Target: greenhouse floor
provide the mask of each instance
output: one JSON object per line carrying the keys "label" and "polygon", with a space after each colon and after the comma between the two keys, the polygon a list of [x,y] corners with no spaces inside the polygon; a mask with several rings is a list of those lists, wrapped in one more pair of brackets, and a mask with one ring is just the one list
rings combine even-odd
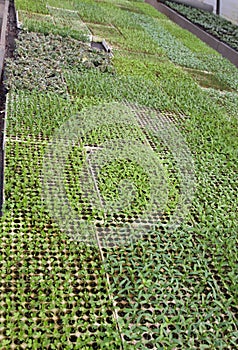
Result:
{"label": "greenhouse floor", "polygon": [[[143,1],[113,0],[16,0],[10,1],[12,12],[16,7],[17,15],[9,20],[8,53],[4,73],[4,87],[6,94],[4,122],[4,198],[3,213],[0,222],[0,350],[21,349],[174,349],[236,349],[238,339],[237,266],[237,218],[238,69],[207,45]],[[92,47],[92,42],[101,43],[104,39],[110,49],[106,52]],[[17,38],[13,47],[14,34]]]}

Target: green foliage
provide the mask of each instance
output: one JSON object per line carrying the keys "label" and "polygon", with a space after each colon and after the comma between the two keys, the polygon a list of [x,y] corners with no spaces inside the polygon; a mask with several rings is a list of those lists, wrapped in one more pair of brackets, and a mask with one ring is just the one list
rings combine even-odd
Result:
{"label": "green foliage", "polygon": [[103,6],[103,3],[92,1],[94,0],[88,0],[84,1],[77,1],[75,4],[75,9],[78,11],[80,18],[86,22],[98,23],[105,24],[110,24],[111,20],[108,16],[106,9],[107,4]]}
{"label": "green foliage", "polygon": [[[213,273],[217,274],[216,267],[212,264],[213,260],[211,250],[206,246],[201,244],[196,236],[200,232],[195,228],[185,226],[172,234],[164,231],[162,226],[157,232],[149,234],[146,241],[123,249],[117,248],[108,250],[106,257],[106,268],[111,277],[111,289],[119,309],[119,325],[124,329],[127,343],[131,345],[135,342],[138,348],[148,348],[156,344],[157,348],[164,348],[181,347],[185,349],[194,348],[199,348],[201,344],[205,344],[209,347],[213,347],[215,343],[224,348],[234,345],[233,341],[236,337],[235,329],[232,325],[234,321],[233,315],[229,308],[229,303],[220,291],[221,284],[215,279]],[[216,335],[214,339],[214,330]]]}
{"label": "green foliage", "polygon": [[102,52],[96,51],[91,48],[86,44],[70,38],[66,40],[61,36],[47,35],[36,33],[31,33],[21,32],[17,41],[17,48],[15,52],[15,59],[8,59],[7,64],[8,80],[7,85],[13,89],[23,89],[32,90],[37,89],[40,91],[52,91],[61,94],[66,94],[66,86],[62,76],[63,70],[73,68],[78,72],[83,71],[89,68],[93,68],[104,71],[110,70],[110,56]]}
{"label": "green foliage", "polygon": [[[202,48],[204,45],[200,43],[201,50],[194,50],[193,45],[189,44],[186,32],[182,36],[181,31],[179,41],[177,37],[178,26],[171,24],[167,25],[168,21],[158,21],[158,19],[150,18],[146,16],[135,14],[133,14],[134,19],[137,19],[141,26],[151,37],[154,41],[167,55],[170,60],[177,65],[183,66],[188,68],[211,72],[214,73],[215,77],[223,84],[227,85],[231,88],[237,90],[238,88],[238,76],[236,67],[216,53],[212,53],[213,51],[209,49],[205,55]],[[164,27],[163,22],[168,28],[168,30]]]}
{"label": "green foliage", "polygon": [[34,14],[27,12],[19,12],[19,19],[23,24],[23,28],[28,31],[33,32],[37,32],[45,34],[49,34],[60,35],[63,37],[70,37],[84,42],[89,41],[89,36],[90,34],[88,29],[81,21],[79,17],[72,18],[67,18],[66,16],[62,16],[61,11],[57,11],[55,17],[49,14],[45,15],[39,14]]}
{"label": "green foliage", "polygon": [[48,12],[46,5],[47,1],[45,0],[36,0],[38,1],[32,0],[16,0],[15,3],[16,9],[18,10],[22,10],[37,13],[47,14]]}
{"label": "green foliage", "polygon": [[62,8],[70,10],[75,10],[75,2],[77,1],[69,0],[61,0],[59,3],[59,0],[47,0],[47,7],[55,7]]}
{"label": "green foliage", "polygon": [[238,27],[234,24],[227,20],[219,16],[209,12],[181,4],[177,4],[173,2],[168,1],[164,2],[169,6],[177,11],[187,18],[192,22],[198,25],[204,29],[209,33],[216,37],[220,40],[226,43],[230,46],[236,50],[238,50]]}
{"label": "green foliage", "polygon": [[215,89],[221,91],[230,91],[231,89],[228,84],[227,84],[217,77],[216,76],[214,73],[210,72],[203,71],[187,68],[189,69],[185,69],[198,83],[201,86],[205,88],[210,88]]}
{"label": "green foliage", "polygon": [[[29,134],[33,137],[43,139],[52,136],[54,130],[61,126],[63,122],[67,120],[69,114],[74,114],[77,110],[72,107],[70,101],[56,94],[48,92],[41,93],[37,90],[27,91],[21,90],[17,92],[11,92],[9,98],[11,102],[9,106],[9,121],[8,134],[12,137],[17,137],[20,135],[26,138]],[[47,128],[44,126],[47,125]]]}
{"label": "green foliage", "polygon": [[215,91],[212,89],[207,92],[211,98],[217,102],[218,104],[224,108],[224,111],[227,116],[227,120],[232,120],[235,118],[237,118],[238,112],[238,104],[237,93],[235,92],[227,92]]}
{"label": "green foliage", "polygon": [[118,29],[111,25],[106,25],[91,23],[89,23],[87,24],[93,36],[95,36],[102,39],[106,39],[107,42],[111,44],[110,45],[114,42],[116,43],[121,35]]}
{"label": "green foliage", "polygon": [[[93,98],[95,95],[99,100],[110,101],[128,101],[140,104],[145,106],[157,108],[161,110],[173,110],[173,106],[170,101],[167,95],[163,92],[158,84],[140,77],[136,78],[132,76],[121,76],[104,74],[98,71],[89,71],[79,74],[75,73],[72,71],[65,71],[64,74],[65,80],[67,84],[67,88],[71,96],[73,96],[77,103],[81,103],[81,98]],[[127,89],[130,85],[130,90]]]}
{"label": "green foliage", "polygon": [[[0,223],[0,306],[0,344],[6,350],[19,347],[33,349],[121,349],[123,336],[125,349],[180,349],[235,349],[237,342],[236,316],[237,310],[237,192],[238,107],[237,103],[238,75],[235,67],[189,34],[167,20],[153,8],[141,1],[48,0],[47,4],[80,12],[60,11],[47,8],[45,1],[15,1],[27,29],[43,31],[52,35],[21,32],[16,43],[15,58],[7,62],[8,89],[5,182],[5,211]],[[56,131],[72,116],[90,118],[89,111],[95,112],[95,123],[71,149],[62,170],[67,198],[82,221],[97,225],[100,229],[132,221],[143,212],[152,195],[148,174],[140,163],[126,159],[115,159],[101,167],[96,182],[104,202],[120,200],[120,188],[124,188],[125,206],[117,214],[106,217],[105,212],[94,207],[80,180],[83,166],[94,146],[100,148],[108,139],[116,143],[118,139],[128,138],[152,145],[155,154],[165,172],[168,189],[168,201],[156,224],[149,227],[139,241],[102,248],[97,245],[104,237],[88,235],[84,242],[77,240],[75,231],[70,235],[66,233],[71,224],[65,221],[65,228],[60,228],[51,216],[45,202],[42,183],[42,166],[47,146]],[[124,115],[120,109],[116,115],[118,122],[108,123],[98,126],[96,112],[103,103],[116,101],[143,106],[147,112],[152,108],[157,110],[156,120],[162,122],[165,117],[179,130],[191,152],[196,173],[196,191],[187,216],[179,226],[170,231],[166,225],[178,204],[181,193],[181,175],[176,159],[160,138],[140,127],[129,123],[119,124]],[[99,35],[107,38],[114,47],[113,70],[109,55],[95,51],[88,46],[65,35],[80,39],[80,27],[72,28],[78,15]],[[58,24],[53,29],[52,18],[58,18]],[[134,201],[128,205],[126,201],[132,193]],[[71,21],[70,30],[64,27],[67,20]],[[66,197],[62,197],[60,201],[62,208]],[[131,189],[128,179],[134,183]],[[108,114],[116,112],[113,107]],[[108,110],[104,109],[106,119]]]}
{"label": "green foliage", "polygon": [[162,24],[164,29],[168,30],[170,34],[174,36],[176,40],[181,42],[193,52],[197,53],[208,54],[216,54],[216,52],[211,48],[188,31],[185,30],[168,19],[164,19],[166,20],[160,20],[160,24]]}
{"label": "green foliage", "polygon": [[164,52],[163,48],[158,47],[158,46],[151,36],[142,29],[126,28],[120,28],[123,34],[115,41],[114,38],[111,41],[114,47],[121,49],[125,49],[129,51],[133,51],[138,52],[156,54],[163,54]]}
{"label": "green foliage", "polygon": [[134,7],[140,10],[142,13],[151,17],[158,18],[162,20],[166,18],[166,16],[155,9],[154,7],[150,6],[143,1],[133,1]]}
{"label": "green foliage", "polygon": [[[102,342],[106,344],[108,349],[112,347],[118,348],[120,340],[115,327],[115,322],[111,316],[111,310],[112,306],[107,293],[107,284],[97,248],[73,241],[52,222],[41,201],[41,185],[40,176],[45,146],[43,142],[36,143],[29,139],[25,142],[9,141],[7,145],[6,183],[5,192],[7,199],[4,218],[0,222],[1,236],[0,264],[2,276],[6,280],[2,285],[0,299],[5,311],[2,316],[6,321],[4,343],[7,349],[14,343],[19,345],[25,343],[30,349],[33,345],[37,348],[46,346],[49,342],[59,346],[59,339],[64,348],[73,348],[92,347]],[[80,337],[75,333],[75,329],[81,333]],[[14,292],[14,300],[10,298]],[[79,276],[76,271],[80,271]]]}

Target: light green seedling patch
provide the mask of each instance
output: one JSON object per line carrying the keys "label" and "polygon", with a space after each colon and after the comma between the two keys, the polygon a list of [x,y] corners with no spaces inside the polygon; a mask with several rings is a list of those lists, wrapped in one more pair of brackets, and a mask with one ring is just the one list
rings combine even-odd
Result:
{"label": "light green seedling patch", "polygon": [[228,84],[218,78],[215,74],[208,72],[201,71],[193,69],[185,69],[184,67],[184,70],[188,72],[198,83],[201,86],[205,88],[211,88],[222,91],[232,91]]}
{"label": "light green seedling patch", "polygon": [[34,14],[27,12],[19,12],[19,19],[22,23],[24,29],[28,31],[37,32],[45,34],[49,34],[50,33],[56,35],[60,35],[64,37],[71,37],[81,41],[85,42],[89,41],[90,33],[88,29],[85,24],[81,21],[79,17],[77,18],[73,16],[65,16],[61,17],[61,10],[55,11],[54,12],[55,15],[52,15],[52,10],[48,10],[49,14],[45,15]]}
{"label": "light green seedling patch", "polygon": [[164,28],[170,32],[178,41],[180,41],[193,52],[201,53],[202,55],[211,54],[216,55],[220,55],[214,50],[202,41],[196,37],[191,33],[190,32],[183,29],[179,26],[174,23],[170,20],[166,19],[167,20],[159,20],[160,24],[162,24]]}
{"label": "light green seedling patch", "polygon": [[52,7],[62,8],[65,9],[74,11],[75,9],[75,2],[77,1],[67,0],[60,0],[62,1],[56,0],[47,0],[46,3],[47,4],[47,8]]}
{"label": "light green seedling patch", "polygon": [[37,0],[39,1],[31,0],[16,0],[15,3],[17,10],[22,10],[37,13],[47,14],[48,12],[46,5],[46,0]]}
{"label": "light green seedling patch", "polygon": [[91,32],[93,36],[99,37],[103,39],[106,39],[110,44],[112,43],[116,43],[119,39],[122,34],[121,34],[119,30],[112,25],[106,25],[91,23],[87,23],[87,25]]}

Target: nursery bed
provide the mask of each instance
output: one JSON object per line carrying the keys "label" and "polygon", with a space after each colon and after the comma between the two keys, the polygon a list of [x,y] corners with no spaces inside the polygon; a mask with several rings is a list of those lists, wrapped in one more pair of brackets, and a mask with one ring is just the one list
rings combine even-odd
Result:
{"label": "nursery bed", "polygon": [[[238,73],[237,68],[191,34],[175,25],[152,7],[141,1],[135,1],[51,0],[15,0],[23,21],[13,58],[7,60],[6,70],[8,94],[6,142],[5,199],[4,214],[0,221],[0,341],[4,350],[18,349],[107,350],[122,349],[197,349],[206,348],[235,349],[237,342],[237,218],[235,209],[237,201],[237,157]],[[51,26],[44,26],[51,7],[56,8],[55,17],[66,8],[92,31],[95,36],[103,37],[113,50],[113,56],[106,52],[92,49],[88,43],[78,41],[81,32],[65,31],[58,25],[56,34]]]}
{"label": "nursery bed", "polygon": [[162,13],[169,17],[173,21],[179,25],[183,28],[188,30],[206,43],[211,47],[228,59],[234,64],[238,67],[238,52],[228,45],[217,38],[213,36],[195,24],[194,24],[176,11],[162,3],[161,3],[156,0],[147,0],[145,1],[153,6]]}
{"label": "nursery bed", "polygon": [[213,13],[208,13],[207,11],[201,10],[188,6],[181,4],[177,4],[170,1],[165,1],[166,5],[173,9],[201,28],[215,37],[219,40],[225,43],[238,52],[238,26],[227,19],[221,16],[217,15]]}

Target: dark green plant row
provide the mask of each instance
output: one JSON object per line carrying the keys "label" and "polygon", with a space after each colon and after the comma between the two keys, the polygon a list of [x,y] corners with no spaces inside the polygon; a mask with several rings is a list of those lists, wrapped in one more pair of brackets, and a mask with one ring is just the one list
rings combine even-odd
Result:
{"label": "dark green plant row", "polygon": [[165,4],[180,13],[185,17],[202,28],[206,31],[214,36],[220,40],[224,42],[237,51],[238,51],[238,26],[223,18],[215,14],[188,6],[187,5],[179,4],[169,1],[165,1]]}

